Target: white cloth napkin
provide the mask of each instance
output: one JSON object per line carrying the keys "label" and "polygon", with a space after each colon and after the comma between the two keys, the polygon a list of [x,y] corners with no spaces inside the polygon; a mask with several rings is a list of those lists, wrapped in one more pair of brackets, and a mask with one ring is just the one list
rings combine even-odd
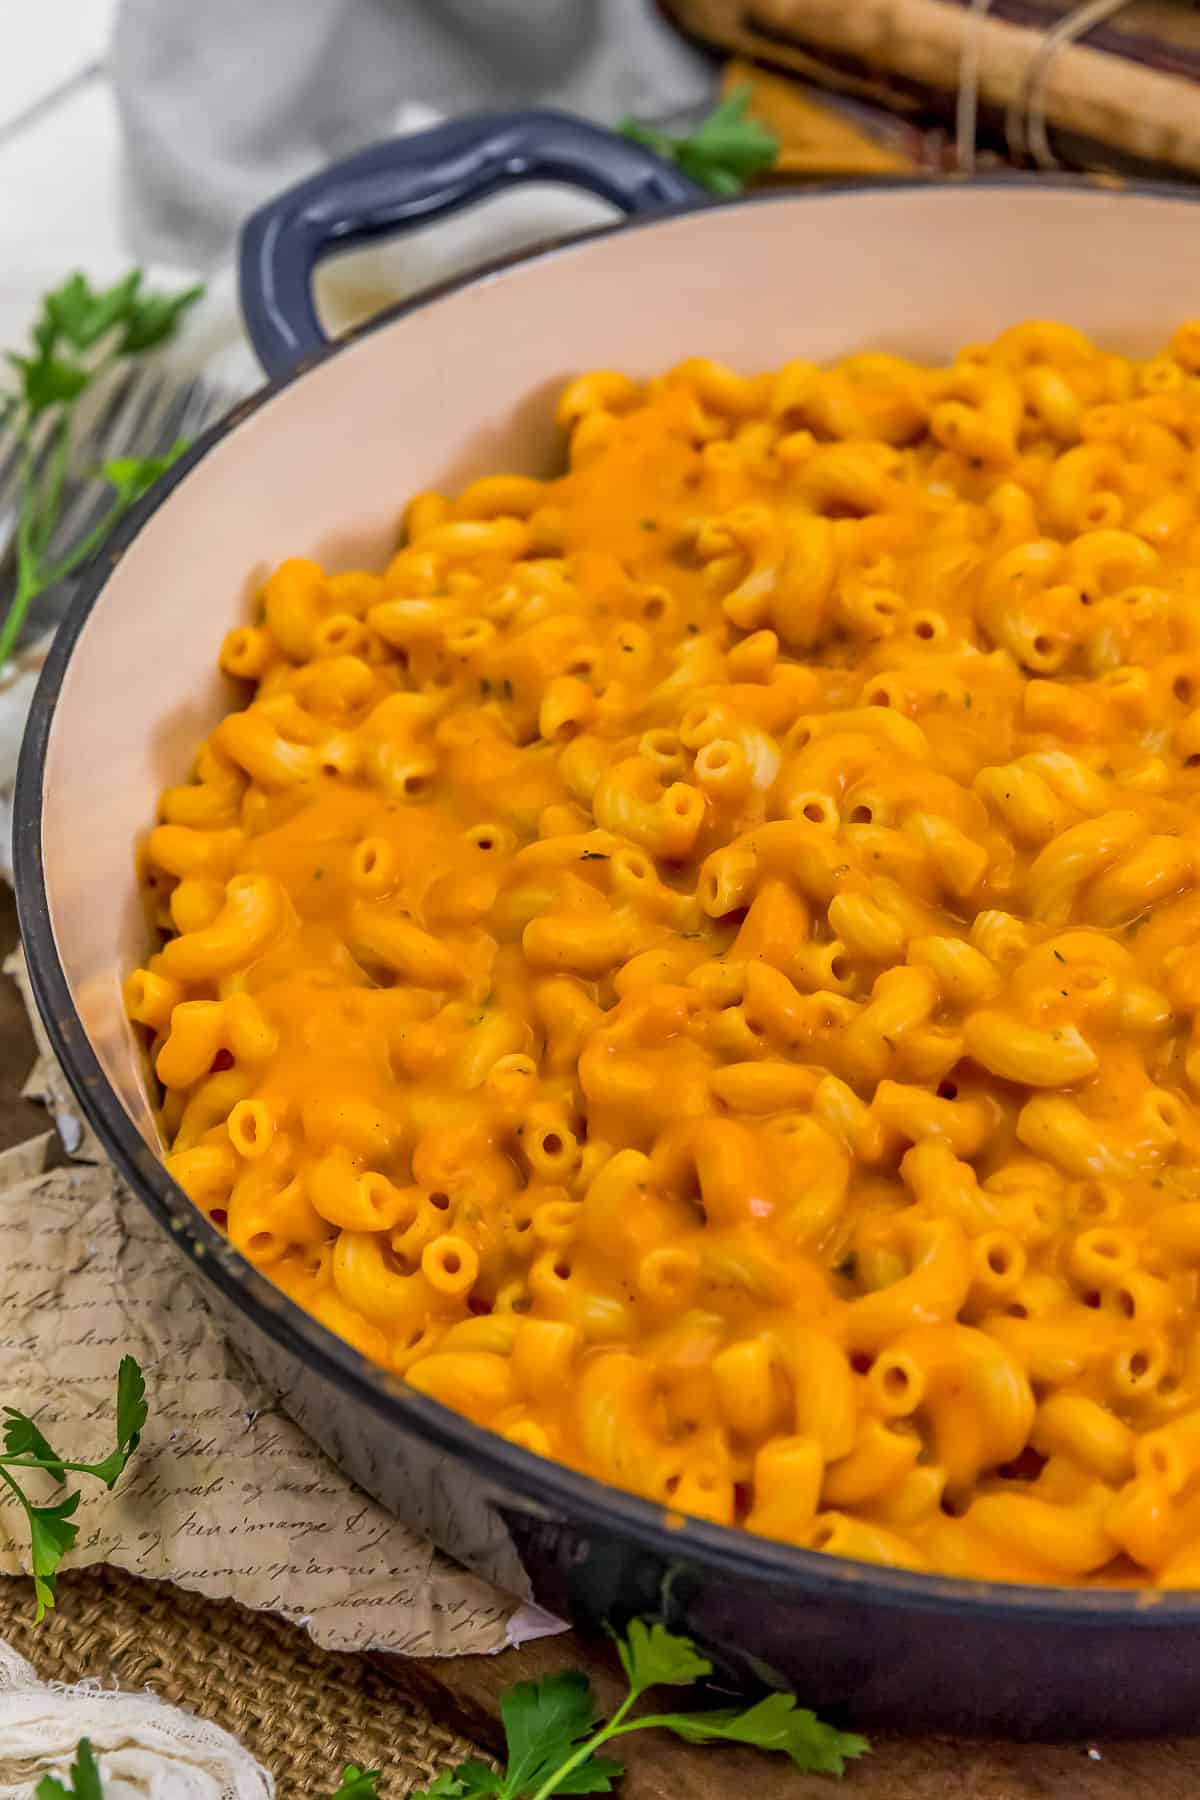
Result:
{"label": "white cloth napkin", "polygon": [[269,1800],[276,1793],[273,1778],[224,1729],[159,1701],[152,1693],[125,1694],[89,1681],[74,1687],[41,1683],[30,1664],[0,1640],[0,1800],[30,1800],[41,1776],[52,1773],[64,1781],[80,1739],[89,1738],[100,1771],[106,1800]]}
{"label": "white cloth napkin", "polygon": [[664,25],[652,0],[252,0],[121,0],[111,62],[125,133],[131,238],[139,256],[209,267],[226,254],[239,221],[260,202],[326,163],[389,133],[400,107],[415,102],[444,113],[538,104],[556,105],[611,124],[624,113],[665,114],[698,103],[712,86],[711,65]]}

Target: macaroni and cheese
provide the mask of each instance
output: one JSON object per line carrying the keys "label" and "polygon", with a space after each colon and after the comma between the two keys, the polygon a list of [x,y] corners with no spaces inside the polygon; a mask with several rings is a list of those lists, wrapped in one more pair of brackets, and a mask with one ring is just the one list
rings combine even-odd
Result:
{"label": "macaroni and cheese", "polygon": [[365,1355],[517,1444],[685,1513],[885,1565],[1009,1581],[1200,1583],[1200,322],[1145,362],[1106,353],[1065,325],[1031,322],[932,370],[880,353],[749,377],[698,359],[645,383],[609,371],[581,376],[561,397],[570,468],[553,481],[501,475],[409,505],[404,546],[381,575],[286,561],[265,584],[259,621],[229,633],[219,658],[243,700],[201,748],[192,780],[167,792],[143,862],[162,947],[127,983],[127,1005],[153,1056],[171,1174],[252,1263]]}

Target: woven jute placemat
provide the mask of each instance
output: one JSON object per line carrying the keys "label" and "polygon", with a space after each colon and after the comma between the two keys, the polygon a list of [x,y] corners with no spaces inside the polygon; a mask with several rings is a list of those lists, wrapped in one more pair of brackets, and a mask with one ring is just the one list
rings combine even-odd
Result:
{"label": "woven jute placemat", "polygon": [[91,1677],[132,1690],[148,1687],[163,1700],[215,1721],[236,1735],[275,1777],[281,1800],[331,1794],[346,1761],[384,1772],[384,1800],[395,1800],[431,1780],[441,1768],[479,1753],[476,1747],[443,1726],[363,1657],[320,1650],[303,1631],[271,1615],[251,1612],[231,1602],[213,1601],[166,1584],[141,1580],[111,1568],[99,1567],[63,1574],[58,1584],[58,1606],[35,1627],[32,1585],[27,1579],[0,1579],[0,1637],[31,1662],[42,1679],[72,1684]]}

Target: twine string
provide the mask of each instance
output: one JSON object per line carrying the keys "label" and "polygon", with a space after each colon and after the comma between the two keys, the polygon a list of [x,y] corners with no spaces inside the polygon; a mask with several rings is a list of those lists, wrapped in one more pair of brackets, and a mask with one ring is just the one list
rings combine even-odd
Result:
{"label": "twine string", "polygon": [[962,40],[956,110],[956,161],[959,172],[973,175],[976,166],[979,81],[980,42],[984,19],[991,7],[992,0],[970,0],[970,14],[967,20]]}
{"label": "twine string", "polygon": [[[1044,32],[1005,111],[1004,134],[1009,155],[1017,162],[1032,156],[1038,167],[1049,170],[1062,167],[1049,142],[1046,102],[1056,62],[1064,50],[1119,13],[1130,0],[1083,0]],[[993,0],[969,0],[970,8],[962,39],[956,112],[956,157],[959,170],[970,175],[976,168],[981,36]]]}

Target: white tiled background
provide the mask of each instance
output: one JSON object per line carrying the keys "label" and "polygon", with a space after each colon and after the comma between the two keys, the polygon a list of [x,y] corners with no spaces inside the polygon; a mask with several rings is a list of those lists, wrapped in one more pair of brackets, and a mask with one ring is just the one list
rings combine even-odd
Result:
{"label": "white tiled background", "polygon": [[118,0],[0,0],[0,40],[5,48],[0,63],[0,265],[33,259],[39,262],[87,250],[118,251],[122,242],[119,190],[119,137],[116,114],[103,64]]}

